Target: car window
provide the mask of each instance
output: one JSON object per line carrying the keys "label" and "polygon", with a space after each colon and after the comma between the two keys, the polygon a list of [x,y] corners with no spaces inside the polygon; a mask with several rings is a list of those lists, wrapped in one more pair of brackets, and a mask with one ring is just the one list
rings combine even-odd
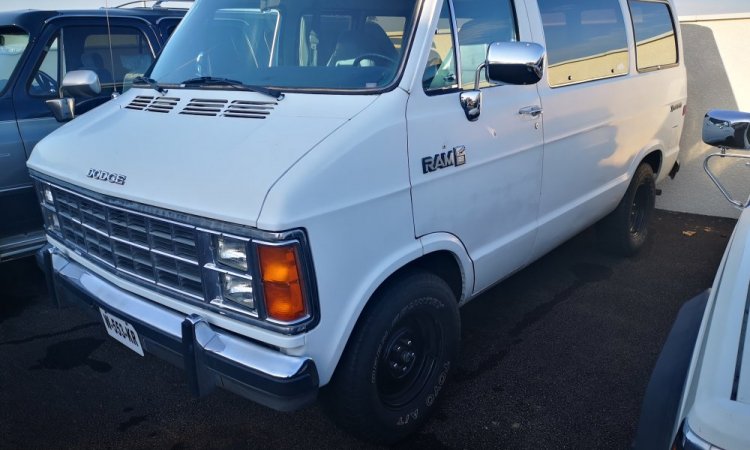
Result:
{"label": "car window", "polygon": [[134,78],[144,74],[154,60],[153,51],[147,38],[139,29],[130,27],[114,26],[110,28],[111,35],[106,26],[71,26],[63,29],[64,56],[63,61],[63,73],[74,70],[91,70],[98,74],[102,88],[102,95],[107,96],[115,92],[123,92],[131,86]]}
{"label": "car window", "polygon": [[[517,29],[513,9],[513,3],[509,0],[458,0],[454,2],[456,23],[458,28],[458,35],[462,88],[467,89],[474,89],[477,68],[486,61],[487,52],[491,44],[495,42],[517,41]],[[480,87],[490,86],[491,82],[486,78],[486,70],[481,79]]]}
{"label": "car window", "polygon": [[437,93],[441,91],[458,88],[458,81],[456,65],[455,52],[453,41],[453,30],[449,4],[447,0],[444,0],[442,6],[441,13],[431,46],[430,52],[423,76],[423,87],[427,93]]}
{"label": "car window", "polygon": [[42,61],[32,77],[28,90],[30,95],[34,96],[55,97],[59,95],[59,63],[60,59],[59,50],[59,37],[55,35],[50,44],[46,46]]}
{"label": "car window", "polygon": [[619,0],[538,0],[542,17],[548,56],[548,77],[550,86],[555,87],[623,75],[629,73],[629,55],[626,29],[621,6]]}
{"label": "car window", "polygon": [[[462,89],[474,89],[478,67],[486,61],[487,52],[491,43],[515,41],[519,38],[513,10],[513,3],[509,0],[460,0],[453,1],[459,46],[460,72]],[[458,79],[456,72],[452,25],[448,3],[444,2],[437,30],[434,36],[429,58],[423,77],[423,86],[428,93],[457,87]],[[484,72],[480,79],[480,88],[492,85]]]}
{"label": "car window", "polygon": [[631,1],[630,6],[636,43],[636,53],[637,69],[640,71],[659,68],[676,64],[678,60],[676,33],[673,18],[668,5],[664,3],[658,3],[639,1]]}
{"label": "car window", "polygon": [[[130,87],[134,78],[144,73],[153,61],[153,52],[147,39],[139,29],[128,27],[111,27],[111,40],[106,26],[70,26],[63,28],[59,35],[53,38],[46,48],[40,64],[33,76],[28,88],[29,94],[33,96],[52,97],[59,95],[60,76],[70,71],[84,69],[96,72],[102,86],[102,96],[108,96],[115,92],[121,93]],[[64,45],[59,45],[61,39]],[[59,51],[63,49],[64,55]]]}
{"label": "car window", "polygon": [[29,35],[20,29],[13,27],[0,27],[0,93],[4,91],[9,80],[16,68],[29,42]]}
{"label": "car window", "polygon": [[379,90],[394,83],[403,66],[405,55],[414,31],[419,2],[412,0],[385,1],[377,0],[362,0],[354,2],[335,0],[317,0],[313,2],[294,0],[263,1],[259,0],[213,0],[209,2],[196,2],[174,34],[150,73],[150,77],[167,87],[181,89],[187,80],[190,88],[196,88],[196,77],[201,80],[199,88],[213,89],[217,78],[230,79],[251,86],[270,87],[286,91]]}

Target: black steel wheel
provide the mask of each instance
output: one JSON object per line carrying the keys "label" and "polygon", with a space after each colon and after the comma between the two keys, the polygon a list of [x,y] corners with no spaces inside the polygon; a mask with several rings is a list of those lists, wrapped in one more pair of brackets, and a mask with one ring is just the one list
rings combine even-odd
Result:
{"label": "black steel wheel", "polygon": [[654,173],[650,165],[644,163],[638,167],[624,196],[615,210],[602,220],[599,227],[603,244],[616,253],[626,256],[631,256],[638,252],[646,243],[648,236],[648,229],[655,205],[656,190]]}
{"label": "black steel wheel", "polygon": [[457,302],[451,289],[442,279],[431,273],[423,272],[412,272],[391,282],[379,291],[364,311],[351,337],[330,385],[324,391],[324,399],[337,421],[344,429],[362,439],[380,443],[394,443],[414,432],[427,418],[434,408],[457,356],[460,336],[460,323]]}

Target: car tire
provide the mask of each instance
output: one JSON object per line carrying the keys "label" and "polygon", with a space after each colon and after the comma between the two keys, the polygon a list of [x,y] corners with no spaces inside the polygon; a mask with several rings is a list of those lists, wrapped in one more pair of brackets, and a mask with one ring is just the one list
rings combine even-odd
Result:
{"label": "car tire", "polygon": [[648,236],[648,230],[655,204],[656,190],[654,172],[650,165],[643,163],[637,169],[625,194],[615,210],[601,221],[599,229],[602,241],[607,248],[615,253],[625,256],[635,255],[646,243]]}
{"label": "car tire", "polygon": [[435,407],[458,353],[460,336],[460,321],[457,302],[453,292],[444,280],[431,273],[419,271],[409,273],[390,282],[375,295],[363,313],[351,337],[332,380],[323,398],[335,420],[342,428],[361,439],[382,444],[392,444],[411,434],[424,423]]}

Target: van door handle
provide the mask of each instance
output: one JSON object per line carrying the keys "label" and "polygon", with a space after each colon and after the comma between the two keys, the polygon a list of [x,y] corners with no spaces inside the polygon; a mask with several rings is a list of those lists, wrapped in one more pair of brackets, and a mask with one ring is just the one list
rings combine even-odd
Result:
{"label": "van door handle", "polygon": [[533,117],[537,117],[543,113],[543,109],[539,106],[526,106],[528,107],[521,108],[519,111],[519,115],[525,115]]}

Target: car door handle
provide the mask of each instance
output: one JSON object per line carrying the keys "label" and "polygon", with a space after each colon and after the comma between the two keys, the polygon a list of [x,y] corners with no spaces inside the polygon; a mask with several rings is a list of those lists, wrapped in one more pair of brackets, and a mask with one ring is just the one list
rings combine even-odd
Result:
{"label": "car door handle", "polygon": [[537,117],[543,113],[543,109],[539,106],[526,106],[528,107],[521,108],[519,111],[519,115],[525,115],[533,117]]}

